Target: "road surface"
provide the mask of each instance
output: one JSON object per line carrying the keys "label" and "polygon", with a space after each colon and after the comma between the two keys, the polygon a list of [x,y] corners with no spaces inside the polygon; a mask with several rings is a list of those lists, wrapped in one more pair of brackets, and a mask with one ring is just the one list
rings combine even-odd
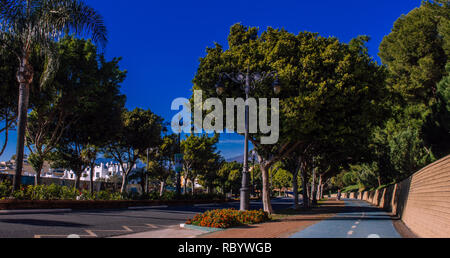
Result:
{"label": "road surface", "polygon": [[359,200],[345,200],[346,207],[343,212],[330,219],[325,220],[291,236],[291,238],[401,238],[401,237],[394,227],[391,217],[385,212],[378,208],[372,206],[366,202]]}
{"label": "road surface", "polygon": [[[87,238],[106,237],[125,235],[156,230],[160,230],[179,225],[196,214],[212,209],[227,208],[234,208],[239,209],[239,202],[217,205],[209,205],[174,207],[157,207],[140,210],[110,210],[88,211],[78,211],[63,213],[39,214],[12,214],[10,215],[0,214],[0,238],[65,238],[71,235],[76,235]],[[276,199],[272,201],[275,210],[288,208],[292,206],[292,199]],[[262,209],[262,203],[258,201],[251,201],[251,209]]]}

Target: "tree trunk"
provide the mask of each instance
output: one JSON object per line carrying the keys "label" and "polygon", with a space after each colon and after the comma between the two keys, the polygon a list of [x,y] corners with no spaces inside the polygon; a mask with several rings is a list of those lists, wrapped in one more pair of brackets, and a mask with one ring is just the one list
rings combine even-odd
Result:
{"label": "tree trunk", "polygon": [[35,186],[40,185],[41,183],[41,173],[43,165],[39,166],[41,167],[36,167],[35,170]]}
{"label": "tree trunk", "polygon": [[29,84],[24,83],[20,83],[19,100],[18,112],[17,135],[16,163],[15,175],[13,181],[14,190],[20,189],[22,172],[23,168],[24,152],[25,138],[25,134],[27,122],[27,117],[29,101]]}
{"label": "tree trunk", "polygon": [[320,195],[321,199],[323,199],[323,195],[324,197],[323,192],[324,184],[321,185]]}
{"label": "tree trunk", "polygon": [[192,190],[191,193],[193,197],[195,194],[195,179],[193,179],[192,181],[191,179]]}
{"label": "tree trunk", "polygon": [[315,199],[321,200],[322,198],[321,194],[322,180],[322,175],[320,175],[319,178],[319,180],[317,188],[317,198]]}
{"label": "tree trunk", "polygon": [[33,70],[27,59],[28,53],[24,49],[23,56],[20,61],[20,65],[17,74],[17,80],[19,84],[19,96],[18,111],[17,134],[16,164],[15,175],[13,179],[13,191],[20,190],[22,172],[23,168],[24,151],[25,141],[25,133],[27,124],[27,120],[29,101],[29,90],[31,84],[33,80]]}
{"label": "tree trunk", "polygon": [[91,168],[90,173],[90,193],[93,194],[94,192],[94,181],[93,181],[95,170],[95,163],[91,163],[90,170]]}
{"label": "tree trunk", "polygon": [[293,180],[292,184],[293,186],[294,204],[294,209],[298,209],[299,207],[299,201],[298,184],[298,179],[297,181],[298,175],[298,171],[296,168],[296,172],[293,173]]}
{"label": "tree trunk", "polygon": [[165,181],[161,181],[160,184],[160,196],[161,198],[164,194],[165,190]]}
{"label": "tree trunk", "polygon": [[312,204],[315,205],[317,204],[316,186],[316,167],[315,169],[314,167],[313,172],[311,187],[311,194]]}
{"label": "tree trunk", "polygon": [[75,173],[76,180],[75,181],[75,189],[79,189],[78,190],[80,189],[80,185],[81,175],[83,173]]}
{"label": "tree trunk", "polygon": [[302,180],[303,202],[303,207],[306,208],[304,209],[309,208],[309,196],[308,191],[307,176],[307,172],[304,166],[303,167],[301,173]]}
{"label": "tree trunk", "polygon": [[127,181],[127,173],[124,172],[123,174],[122,181],[121,193],[124,193],[126,191]]}
{"label": "tree trunk", "polygon": [[[2,156],[3,155],[5,151],[9,140],[8,141],[9,137],[9,129],[8,124],[9,122],[7,118],[5,124],[6,122],[5,132],[4,130],[5,136],[5,140],[1,151],[0,152],[0,156]],[[8,117],[8,114],[6,114],[6,118],[7,116]]]}
{"label": "tree trunk", "polygon": [[187,184],[188,180],[187,177],[184,177],[183,193],[185,195],[187,195]]}
{"label": "tree trunk", "polygon": [[272,209],[270,194],[269,169],[267,166],[261,165],[261,169],[263,182],[263,191],[262,195],[264,211],[270,214],[274,213],[273,212],[273,207]]}

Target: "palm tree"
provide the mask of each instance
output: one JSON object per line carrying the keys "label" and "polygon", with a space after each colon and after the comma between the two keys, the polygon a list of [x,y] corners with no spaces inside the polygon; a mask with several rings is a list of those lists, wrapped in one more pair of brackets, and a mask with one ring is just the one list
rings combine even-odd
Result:
{"label": "palm tree", "polygon": [[14,180],[14,189],[17,190],[20,186],[24,154],[25,130],[26,129],[30,86],[33,81],[34,72],[30,62],[30,56],[35,49],[39,49],[46,58],[45,70],[40,81],[41,86],[49,82],[57,69],[57,48],[55,43],[66,33],[74,33],[80,36],[90,35],[94,41],[104,46],[107,41],[107,32],[102,17],[95,10],[79,0],[0,0],[0,45],[14,52],[19,62],[16,78],[19,84],[19,99],[18,108],[16,169]]}

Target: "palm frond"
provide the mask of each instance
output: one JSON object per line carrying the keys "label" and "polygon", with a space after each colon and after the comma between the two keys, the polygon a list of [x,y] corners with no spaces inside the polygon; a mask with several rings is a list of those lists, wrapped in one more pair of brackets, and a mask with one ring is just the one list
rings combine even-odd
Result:
{"label": "palm frond", "polygon": [[36,44],[51,48],[50,41],[58,41],[67,30],[83,37],[89,36],[103,47],[107,44],[107,30],[102,17],[98,12],[80,0],[0,0],[0,31],[13,37],[19,38],[23,45],[25,51],[29,50]]}
{"label": "palm frond", "polygon": [[[100,44],[104,47],[107,42],[107,30],[102,17],[98,12],[80,0],[41,0],[41,5],[38,9],[41,17],[41,26],[43,26],[50,31],[57,31],[61,33],[69,30],[81,36],[91,36],[94,41]],[[55,34],[53,37],[60,36]]]}

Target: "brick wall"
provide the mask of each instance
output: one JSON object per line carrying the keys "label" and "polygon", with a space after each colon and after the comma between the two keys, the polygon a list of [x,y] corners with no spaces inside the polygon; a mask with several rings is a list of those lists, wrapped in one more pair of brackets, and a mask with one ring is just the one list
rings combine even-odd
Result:
{"label": "brick wall", "polygon": [[359,193],[351,194],[349,198],[353,198],[365,200],[375,205],[390,211],[395,215],[400,217],[403,221],[417,236],[427,238],[446,238],[450,237],[450,155],[424,168],[406,180],[400,183],[377,191]]}
{"label": "brick wall", "polygon": [[402,219],[410,229],[422,237],[450,237],[450,155],[448,157],[437,162],[414,174],[407,184],[409,189],[405,192],[406,203],[402,211]]}

